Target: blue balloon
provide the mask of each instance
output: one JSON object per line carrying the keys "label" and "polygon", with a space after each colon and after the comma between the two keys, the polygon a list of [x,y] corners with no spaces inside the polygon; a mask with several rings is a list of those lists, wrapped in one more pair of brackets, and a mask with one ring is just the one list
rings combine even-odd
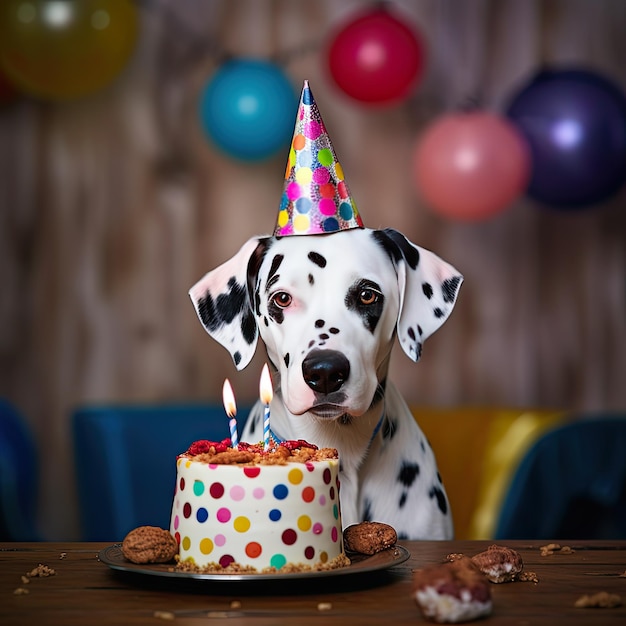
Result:
{"label": "blue balloon", "polygon": [[528,140],[532,158],[532,172],[527,194],[542,203],[555,208],[578,209],[602,202],[619,190],[626,180],[626,98],[617,86],[599,74],[582,69],[552,70],[543,70],[513,97],[507,111],[508,116]]}
{"label": "blue balloon", "polygon": [[202,91],[200,101],[200,116],[203,130],[216,146],[231,157],[245,161],[257,161],[265,159],[286,148],[292,138],[298,102],[293,86],[282,70],[272,63],[260,60],[237,59],[223,63]]}

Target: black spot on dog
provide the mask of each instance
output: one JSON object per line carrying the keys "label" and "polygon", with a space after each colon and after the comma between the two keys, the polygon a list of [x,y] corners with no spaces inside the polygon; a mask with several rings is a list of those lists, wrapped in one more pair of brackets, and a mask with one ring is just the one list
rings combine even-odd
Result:
{"label": "black spot on dog", "polygon": [[403,508],[406,502],[407,496],[407,492],[405,491],[403,491],[399,500],[398,505],[399,508]]}
{"label": "black spot on dog", "polygon": [[340,332],[339,329],[335,328],[336,327],[332,327],[328,329],[331,334],[338,334]]}
{"label": "black spot on dog", "polygon": [[393,229],[388,228],[383,230],[374,231],[372,234],[374,238],[396,264],[403,258],[412,269],[416,270],[420,257],[418,250],[399,232]]}
{"label": "black spot on dog", "polygon": [[319,336],[319,339],[324,341],[328,339],[329,339],[329,335],[325,333],[321,333]]}
{"label": "black spot on dog", "polygon": [[266,255],[275,240],[272,238],[264,238],[259,240],[259,243],[251,255],[247,267],[247,287],[250,298],[251,306],[255,307],[255,312],[259,314],[260,300],[259,293],[260,289],[259,270]]}
{"label": "black spot on dog", "polygon": [[289,366],[290,361],[290,357],[289,353],[288,353],[284,355],[283,359],[286,367],[288,368]]}
{"label": "black spot on dog", "polygon": [[313,340],[311,340],[308,344],[308,348],[312,348],[315,344],[315,341]]}
{"label": "black spot on dog", "polygon": [[[280,254],[276,254],[272,260],[270,269],[265,287],[265,292],[268,293],[273,285],[280,279],[280,275],[277,272],[284,259],[284,255]],[[268,306],[268,313],[270,318],[278,324],[282,324],[284,320],[284,311],[275,303],[273,299],[270,299]],[[260,304],[258,306],[260,309]]]}
{"label": "black spot on dog", "polygon": [[282,324],[284,320],[284,311],[273,301],[275,300],[271,300],[268,304],[268,312],[269,316],[272,320],[278,324]]}
{"label": "black spot on dog", "polygon": [[241,328],[242,334],[245,340],[248,344],[252,344],[255,340],[257,335],[257,326],[254,317],[253,313],[250,309],[243,317],[241,321]]}
{"label": "black spot on dog", "polygon": [[[412,327],[409,327],[407,331],[408,336],[414,344],[410,346],[410,349],[415,352],[416,360],[419,360],[421,357],[423,347],[422,342],[418,341],[415,332]],[[421,329],[418,325],[418,331],[421,336]]]}
{"label": "black spot on dog", "polygon": [[364,507],[362,515],[362,521],[372,521],[371,501],[367,498],[365,498],[364,503]]}
{"label": "black spot on dog", "polygon": [[420,468],[418,464],[404,460],[401,466],[398,474],[397,479],[400,483],[407,487],[411,487],[414,482],[418,476],[420,472]]}
{"label": "black spot on dog", "polygon": [[385,229],[394,242],[396,243],[401,251],[404,258],[407,263],[412,270],[416,269],[419,263],[420,258],[419,251],[408,241],[404,235],[392,229]]}
{"label": "black spot on dog", "polygon": [[233,358],[235,365],[238,365],[240,363],[241,359],[241,353],[238,351],[237,351],[233,354]]}
{"label": "black spot on dog", "polygon": [[208,330],[217,330],[220,326],[231,323],[241,313],[241,331],[246,342],[251,345],[256,338],[256,324],[253,313],[248,306],[245,287],[238,283],[233,276],[228,282],[229,291],[220,295],[214,300],[208,291],[204,298],[200,298],[198,302],[198,311],[200,318]]}
{"label": "black spot on dog", "polygon": [[204,298],[199,298],[197,306],[199,316],[203,324],[207,329],[214,330],[219,328],[221,316],[219,316],[213,299],[208,290]]}
{"label": "black spot on dog", "polygon": [[280,274],[274,274],[274,276],[267,281],[265,288],[266,293],[270,291],[270,290],[273,286],[280,278]]}
{"label": "black spot on dog", "polygon": [[271,286],[280,278],[277,272],[284,259],[284,255],[280,254],[276,254],[272,260],[269,272],[267,278],[265,289],[266,293],[270,290]]}
{"label": "black spot on dog", "polygon": [[261,315],[260,306],[261,302],[258,286],[254,293],[254,308],[257,315],[259,316]]}
{"label": "black spot on dog", "polygon": [[427,299],[431,299],[433,295],[433,291],[432,287],[428,282],[427,284],[426,282],[422,284],[422,290]]}
{"label": "black spot on dog", "polygon": [[[348,290],[344,301],[348,310],[353,311],[361,317],[366,328],[373,334],[382,315],[384,306],[384,297],[379,286],[371,281],[361,280],[357,280]],[[376,291],[380,295],[370,304],[364,304],[361,294],[366,291]]]}
{"label": "black spot on dog", "polygon": [[448,508],[446,497],[442,490],[438,486],[433,486],[429,492],[429,498],[436,498],[438,507],[443,515],[447,514]]}
{"label": "black spot on dog", "polygon": [[402,254],[400,250],[393,240],[389,236],[385,230],[376,230],[372,232],[372,236],[375,241],[379,245],[395,264],[402,260]]}
{"label": "black spot on dog", "polygon": [[315,281],[313,276],[312,274],[308,274],[308,281],[311,286],[314,285]]}
{"label": "black spot on dog", "polygon": [[440,318],[444,316],[445,314],[443,310],[438,307],[434,309],[433,312],[436,318]]}
{"label": "black spot on dog", "polygon": [[444,280],[441,287],[442,288],[443,298],[445,303],[451,303],[455,301],[456,295],[458,291],[461,280],[460,276],[456,276],[449,279]]}
{"label": "black spot on dog", "polygon": [[198,309],[201,320],[207,328],[214,330],[223,324],[227,324],[232,322],[246,306],[246,295],[244,286],[238,283],[234,277],[231,277],[228,282],[228,286],[229,290],[225,293],[219,294],[214,301],[208,290],[204,298],[200,298],[198,304]]}
{"label": "black spot on dog", "polygon": [[316,320],[314,324],[316,328],[322,328],[324,325],[325,324],[324,320],[323,320],[320,319]]}
{"label": "black spot on dog", "polygon": [[269,327],[269,322],[266,316],[263,317],[264,325],[267,327]]}
{"label": "black spot on dog", "polygon": [[313,262],[313,263],[321,268],[325,267],[327,263],[326,259],[320,254],[316,252],[312,251],[308,253],[308,256],[309,260]]}
{"label": "black spot on dog", "polygon": [[399,542],[400,541],[407,541],[408,539],[408,534],[404,532],[401,532],[397,534]]}

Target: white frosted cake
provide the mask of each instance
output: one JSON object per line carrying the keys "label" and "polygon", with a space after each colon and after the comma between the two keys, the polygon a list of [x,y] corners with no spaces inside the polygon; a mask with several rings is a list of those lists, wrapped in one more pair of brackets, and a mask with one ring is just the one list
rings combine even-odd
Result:
{"label": "white frosted cake", "polygon": [[179,544],[179,566],[209,571],[229,570],[260,572],[265,570],[324,569],[343,566],[350,563],[344,555],[339,494],[339,463],[336,450],[318,448],[302,441],[274,445],[265,453],[261,445],[240,444],[238,449],[231,448],[229,439],[220,443],[204,441],[196,442],[177,459],[177,479],[171,518],[170,532]]}

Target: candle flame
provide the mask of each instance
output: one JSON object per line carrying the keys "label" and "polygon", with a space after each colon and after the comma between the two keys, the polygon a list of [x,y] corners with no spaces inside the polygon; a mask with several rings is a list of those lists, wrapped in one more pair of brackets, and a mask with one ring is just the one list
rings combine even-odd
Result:
{"label": "candle flame", "polygon": [[273,392],[272,383],[267,363],[266,363],[262,369],[259,388],[260,392],[260,398],[263,404],[268,405],[271,403],[273,396]]}
{"label": "candle flame", "polygon": [[223,402],[225,410],[227,414],[231,418],[235,416],[237,411],[236,406],[234,395],[231,385],[228,379],[225,379],[223,387]]}

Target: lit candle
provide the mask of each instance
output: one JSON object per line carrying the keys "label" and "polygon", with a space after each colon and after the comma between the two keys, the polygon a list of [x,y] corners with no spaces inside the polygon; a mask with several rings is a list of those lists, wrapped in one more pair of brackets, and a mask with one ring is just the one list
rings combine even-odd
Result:
{"label": "lit candle", "polygon": [[260,399],[264,406],[264,421],[263,425],[264,441],[264,449],[268,451],[270,436],[270,406],[273,396],[272,384],[267,363],[266,363],[262,370],[260,381]]}
{"label": "lit candle", "polygon": [[223,402],[225,410],[229,418],[230,434],[232,448],[238,448],[238,440],[236,416],[236,405],[233,391],[230,383],[228,379],[225,379],[223,387]]}

